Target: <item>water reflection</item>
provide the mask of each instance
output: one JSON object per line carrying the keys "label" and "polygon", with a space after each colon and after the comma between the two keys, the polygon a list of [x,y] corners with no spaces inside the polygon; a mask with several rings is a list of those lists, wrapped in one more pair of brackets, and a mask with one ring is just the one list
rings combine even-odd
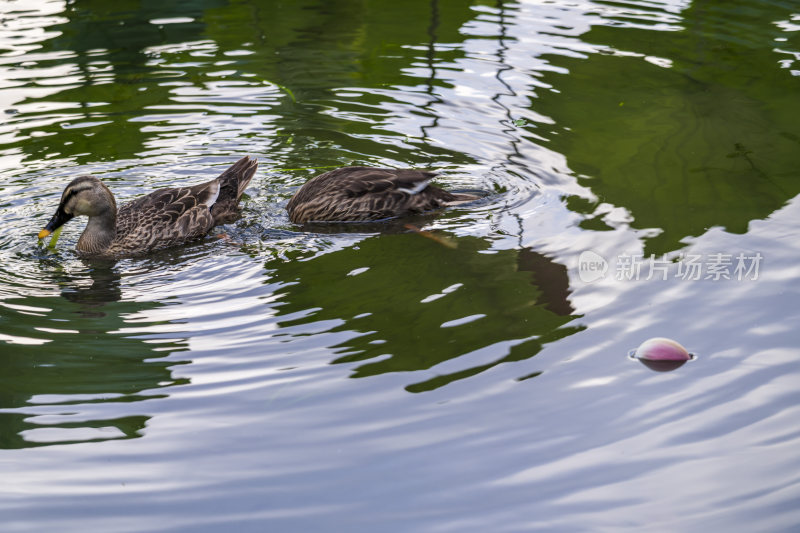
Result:
{"label": "water reflection", "polygon": [[125,301],[121,299],[120,276],[112,264],[94,263],[86,265],[86,276],[53,276],[62,287],[60,296],[7,299],[1,302],[2,310],[4,354],[0,361],[0,448],[13,448],[140,437],[149,417],[136,403],[165,396],[158,390],[188,381],[172,377],[171,367],[178,363],[164,359],[169,353],[186,349],[183,342],[172,341],[155,344],[145,339],[115,334],[132,314],[159,307],[157,303]]}
{"label": "water reflection", "polygon": [[[33,160],[69,153],[94,162],[103,154],[132,154],[143,151],[149,135],[127,119],[149,106],[169,99],[170,86],[146,82],[169,77],[169,73],[149,64],[152,58],[146,51],[151,46],[168,42],[198,41],[204,25],[198,22],[158,25],[149,21],[171,12],[155,5],[143,10],[137,1],[103,2],[88,0],[68,4],[58,18],[43,17],[38,21],[32,12],[30,23],[38,23],[47,28],[49,39],[43,40],[36,53],[37,61],[15,71],[12,77],[19,83],[36,84],[44,76],[48,91],[31,91],[32,97],[15,104],[20,113],[7,122],[23,128],[14,141]],[[205,5],[186,5],[184,12],[189,21],[202,15],[203,9],[219,3],[205,1]],[[59,143],[54,143],[50,136],[58,133]]]}
{"label": "water reflection", "polygon": [[121,298],[120,275],[114,267],[115,261],[94,260],[90,265],[88,271],[91,282],[90,284],[71,284],[66,280],[62,281],[62,297],[71,302],[78,304],[81,316],[86,317],[104,318],[108,315],[105,309],[109,303],[118,302]]}
{"label": "water reflection", "polygon": [[[272,261],[266,264],[285,285],[279,292],[278,318],[282,331],[275,336],[300,336],[325,331],[331,339],[347,338],[330,346],[338,356],[332,363],[352,365],[354,378],[393,372],[435,371],[436,375],[409,385],[406,389],[413,392],[430,390],[479,373],[505,362],[532,358],[543,345],[579,331],[582,327],[568,324],[576,318],[570,301],[566,267],[530,249],[490,252],[485,241],[475,238],[441,236],[453,244],[446,246],[417,234],[399,233],[364,239],[355,246],[309,259],[287,262]],[[280,316],[302,316],[280,321]]]}
{"label": "water reflection", "polygon": [[[2,451],[12,496],[0,499],[3,524],[36,530],[108,530],[136,513],[146,530],[261,529],[288,530],[381,530],[420,531],[479,529],[586,531],[615,529],[791,531],[797,522],[798,423],[797,394],[798,202],[774,211],[796,192],[798,18],[793,3],[567,0],[542,2],[342,1],[117,2],[28,0],[0,3],[0,69],[0,190],[0,435],[5,448],[100,439],[110,442]],[[243,221],[230,233],[253,257],[237,256],[237,246],[202,243],[173,263],[157,259],[102,266],[77,264],[69,254],[40,262],[30,243],[72,173],[105,174],[122,200],[186,179],[239,153],[259,155],[265,169],[297,169],[255,179]],[[299,230],[287,223],[281,204],[316,167],[354,162],[442,169],[445,186],[496,189],[488,202],[416,224],[456,243],[455,249],[401,229]],[[585,249],[604,255],[676,249],[697,233],[702,252],[761,251],[768,263],[763,278],[748,284],[636,282],[568,283],[564,268]],[[623,357],[637,334],[672,333],[707,355],[673,373],[654,373]]]}
{"label": "water reflection", "polygon": [[[774,22],[777,12],[789,7],[739,1],[735,2],[693,2],[676,19],[665,5],[661,16],[693,31],[665,31],[657,39],[647,38],[652,14],[628,13],[622,26],[605,23],[594,25],[580,39],[597,44],[599,53],[590,59],[559,57],[558,63],[569,70],[570,76],[548,76],[560,92],[542,94],[536,104],[546,107],[564,131],[552,139],[551,147],[566,154],[570,166],[601,200],[588,205],[571,204],[589,216],[583,227],[604,230],[603,218],[616,206],[625,208],[632,226],[643,230],[647,253],[661,254],[681,247],[687,236],[700,236],[712,226],[721,226],[734,233],[744,233],[751,221],[767,217],[800,192],[800,183],[795,177],[799,141],[794,134],[798,112],[797,79],[786,70],[772,67],[778,62],[773,48],[762,44],[780,39],[783,32]],[[591,86],[592,98],[576,97]]]}

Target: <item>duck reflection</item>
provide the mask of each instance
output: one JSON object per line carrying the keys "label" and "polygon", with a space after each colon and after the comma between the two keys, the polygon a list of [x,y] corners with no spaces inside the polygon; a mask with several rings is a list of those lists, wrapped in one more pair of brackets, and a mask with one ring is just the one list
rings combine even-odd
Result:
{"label": "duck reflection", "polygon": [[180,343],[150,344],[143,339],[120,334],[128,316],[141,313],[159,305],[151,302],[124,301],[121,297],[121,279],[113,264],[86,264],[85,276],[67,276],[63,274],[61,295],[50,297],[25,297],[18,306],[12,299],[1,302],[4,343],[0,363],[0,449],[19,448],[47,445],[135,438],[140,437],[149,417],[138,402],[162,396],[157,389],[186,382],[172,377],[171,367],[177,362],[163,360],[170,352],[186,349]]}
{"label": "duck reflection", "polygon": [[65,284],[60,295],[65,299],[78,305],[77,313],[86,318],[92,317],[101,318],[106,316],[104,309],[109,303],[120,301],[121,297],[120,276],[114,268],[114,261],[98,261],[91,264],[89,268],[89,283],[72,281]]}
{"label": "duck reflection", "polygon": [[312,259],[268,264],[286,284],[280,292],[282,303],[277,309],[281,315],[303,318],[288,318],[280,325],[302,335],[325,326],[328,333],[349,333],[335,335],[335,339],[347,338],[330,346],[338,355],[332,363],[362,363],[354,366],[352,377],[363,377],[392,372],[409,372],[430,369],[447,361],[464,358],[463,366],[454,361],[446,365],[458,370],[410,385],[406,389],[414,393],[429,390],[479,373],[502,363],[527,359],[535,355],[544,344],[572,334],[581,328],[565,326],[575,318],[569,299],[568,275],[565,267],[530,249],[490,251],[486,242],[474,237],[445,237],[455,248],[413,233],[384,234],[361,241],[356,247],[326,254]]}

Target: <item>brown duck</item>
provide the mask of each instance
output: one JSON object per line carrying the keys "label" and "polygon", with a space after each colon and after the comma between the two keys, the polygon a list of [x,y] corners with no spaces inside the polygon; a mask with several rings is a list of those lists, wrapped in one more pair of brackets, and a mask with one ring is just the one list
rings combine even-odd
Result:
{"label": "brown duck", "polygon": [[428,183],[436,174],[428,171],[363,167],[344,167],[327,172],[313,178],[301,187],[286,205],[290,220],[295,223],[346,221],[372,221],[428,211],[479,199],[475,195],[449,192]]}
{"label": "brown duck", "polygon": [[91,176],[82,176],[75,179],[65,188],[56,212],[45,228],[40,231],[39,238],[43,239],[75,216],[84,215],[89,217],[87,225],[79,239],[76,248],[81,255],[115,257],[141,254],[190,241],[206,235],[214,226],[231,220],[239,213],[238,202],[257,169],[258,161],[245,156],[215,179],[195,186],[160,189],[117,208],[113,193],[98,179]]}

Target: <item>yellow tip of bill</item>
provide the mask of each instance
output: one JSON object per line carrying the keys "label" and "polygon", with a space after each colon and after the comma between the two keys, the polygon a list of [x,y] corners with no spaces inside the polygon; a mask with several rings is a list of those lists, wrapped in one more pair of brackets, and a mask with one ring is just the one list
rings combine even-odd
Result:
{"label": "yellow tip of bill", "polygon": [[51,236],[49,244],[47,245],[49,249],[54,249],[63,228],[63,226],[58,228],[52,232],[46,229],[41,230],[38,235],[39,241],[40,246],[43,239],[47,237],[47,236]]}

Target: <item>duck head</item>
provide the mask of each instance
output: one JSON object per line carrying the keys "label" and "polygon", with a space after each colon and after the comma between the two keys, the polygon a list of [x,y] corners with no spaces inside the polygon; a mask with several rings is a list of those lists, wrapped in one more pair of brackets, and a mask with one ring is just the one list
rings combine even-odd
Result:
{"label": "duck head", "polygon": [[90,176],[82,176],[75,179],[65,188],[56,212],[46,226],[38,234],[39,239],[45,238],[75,216],[84,215],[91,218],[116,213],[116,206],[114,198],[109,189],[97,178]]}

